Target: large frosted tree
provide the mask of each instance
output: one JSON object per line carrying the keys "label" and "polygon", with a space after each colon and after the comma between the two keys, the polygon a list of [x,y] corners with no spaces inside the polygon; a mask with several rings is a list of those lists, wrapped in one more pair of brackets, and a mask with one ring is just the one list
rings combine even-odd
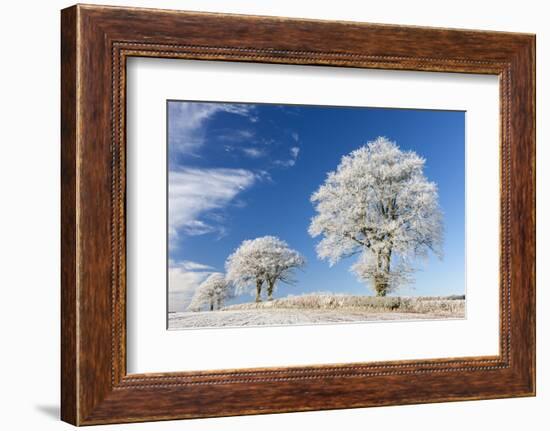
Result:
{"label": "large frosted tree", "polygon": [[442,214],[439,208],[436,184],[427,180],[423,173],[425,160],[412,151],[401,151],[396,144],[383,137],[379,138],[343,157],[336,170],[329,173],[325,182],[311,197],[317,213],[312,219],[309,229],[310,235],[323,237],[316,247],[319,258],[328,260],[331,265],[343,258],[358,255],[358,259],[351,269],[360,280],[371,285],[377,296],[383,296],[410,280],[410,276],[414,270],[413,263],[417,258],[426,258],[431,250],[440,258],[443,233]]}
{"label": "large frosted tree", "polygon": [[245,240],[228,258],[226,262],[227,279],[235,285],[236,293],[255,292],[256,302],[260,302],[263,286],[265,285],[268,299],[271,300],[278,282],[292,283],[294,270],[305,265],[305,259],[296,251],[291,249],[286,242],[272,236],[265,236],[251,240]]}
{"label": "large frosted tree", "polygon": [[205,304],[211,312],[216,308],[218,309],[222,307],[225,301],[230,295],[230,290],[229,288],[230,284],[222,273],[216,272],[208,276],[197,288],[188,308],[193,311],[199,311]]}

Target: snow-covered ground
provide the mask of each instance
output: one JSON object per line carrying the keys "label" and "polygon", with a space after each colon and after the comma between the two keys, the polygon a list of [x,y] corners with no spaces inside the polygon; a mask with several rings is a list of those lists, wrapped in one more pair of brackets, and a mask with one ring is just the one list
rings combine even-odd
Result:
{"label": "snow-covered ground", "polygon": [[227,309],[216,311],[188,312],[177,312],[169,314],[169,329],[179,329],[205,327],[237,327],[273,325],[271,326],[303,324],[334,323],[389,320],[414,320],[464,318],[464,313],[451,314],[447,313],[417,313],[393,311],[381,312],[376,312],[364,310],[342,309],[244,309],[233,310]]}

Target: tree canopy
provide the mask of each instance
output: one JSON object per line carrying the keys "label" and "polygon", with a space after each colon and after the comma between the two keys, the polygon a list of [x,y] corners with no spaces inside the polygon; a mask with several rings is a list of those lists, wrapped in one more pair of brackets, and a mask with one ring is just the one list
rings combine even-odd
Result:
{"label": "tree canopy", "polygon": [[294,270],[305,265],[305,259],[296,251],[291,249],[285,241],[273,236],[265,236],[251,240],[245,240],[228,258],[226,262],[227,279],[235,285],[236,293],[254,292],[255,287],[256,301],[261,301],[262,286],[266,284],[268,300],[272,298],[277,282],[292,283]]}
{"label": "tree canopy", "polygon": [[423,173],[425,160],[412,151],[401,151],[396,144],[383,137],[379,138],[343,157],[336,170],[329,173],[325,182],[310,198],[317,213],[312,220],[308,231],[312,237],[322,237],[316,248],[319,258],[328,260],[331,265],[343,258],[359,254],[358,260],[351,268],[361,281],[368,282],[380,297],[408,281],[414,269],[411,265],[415,259],[427,257],[430,250],[440,257],[443,234],[442,214],[439,208],[437,186],[426,178]]}
{"label": "tree canopy", "polygon": [[197,311],[206,305],[211,311],[217,308],[218,309],[222,307],[226,299],[230,296],[229,284],[223,273],[215,272],[208,276],[197,288],[188,308],[193,311]]}

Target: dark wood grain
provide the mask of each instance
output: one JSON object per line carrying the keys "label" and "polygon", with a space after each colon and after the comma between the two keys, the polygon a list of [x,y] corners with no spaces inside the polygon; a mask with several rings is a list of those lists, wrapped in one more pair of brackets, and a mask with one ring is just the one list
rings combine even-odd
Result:
{"label": "dark wood grain", "polygon": [[[62,420],[79,425],[213,416],[314,410],[535,395],[535,196],[534,87],[535,39],[533,35],[320,21],[93,6],[76,6],[62,11]],[[501,210],[500,355],[493,357],[444,358],[431,360],[257,369],[126,375],[125,322],[126,272],[125,249],[125,141],[126,58],[136,56],[351,67],[492,74],[501,77]]]}
{"label": "dark wood grain", "polygon": [[61,205],[61,255],[62,259],[61,274],[61,312],[62,316],[61,327],[61,416],[63,420],[72,423],[78,423],[77,406],[77,343],[76,254],[76,214],[77,210],[76,195],[76,89],[76,64],[77,60],[76,43],[76,8],[67,9],[62,15],[61,26]]}

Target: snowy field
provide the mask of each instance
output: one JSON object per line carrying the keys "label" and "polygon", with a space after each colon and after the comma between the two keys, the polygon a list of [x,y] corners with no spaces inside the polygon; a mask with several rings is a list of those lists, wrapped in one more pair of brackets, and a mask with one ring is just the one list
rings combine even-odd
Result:
{"label": "snowy field", "polygon": [[253,309],[251,310],[222,310],[198,312],[178,312],[169,314],[169,329],[177,329],[207,327],[237,327],[274,325],[272,326],[303,324],[336,323],[389,320],[416,320],[458,318],[463,318],[465,314],[449,315],[430,313],[392,312],[376,312],[361,310],[340,310],[336,309],[322,310],[286,309]]}
{"label": "snowy field", "polygon": [[465,299],[461,297],[392,297],[380,298],[365,296],[337,295],[324,295],[316,294],[289,297],[256,303],[252,302],[232,305],[213,311],[189,311],[169,313],[169,329],[178,329],[208,327],[227,327],[298,325],[328,323],[365,322],[372,321],[456,319],[465,317]]}

